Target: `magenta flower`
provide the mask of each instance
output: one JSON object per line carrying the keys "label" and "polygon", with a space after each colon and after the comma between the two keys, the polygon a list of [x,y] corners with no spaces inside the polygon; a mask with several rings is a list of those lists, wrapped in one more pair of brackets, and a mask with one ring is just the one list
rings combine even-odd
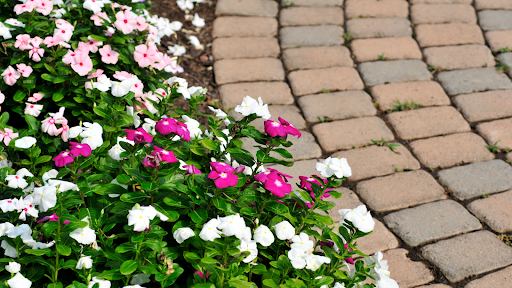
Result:
{"label": "magenta flower", "polygon": [[167,135],[171,133],[176,133],[177,127],[177,121],[174,119],[170,118],[166,118],[156,122],[155,127],[156,132],[157,132],[163,135]]}
{"label": "magenta flower", "polygon": [[242,165],[238,166],[236,169],[236,173],[242,173],[245,169],[246,167]]}
{"label": "magenta flower", "polygon": [[285,120],[280,117],[277,119],[280,121],[266,120],[264,123],[265,131],[269,136],[274,137],[279,136],[285,139],[286,139],[287,135],[289,134],[297,136],[298,136],[299,139],[301,137],[301,133],[295,127]]}
{"label": "magenta flower", "polygon": [[18,79],[21,77],[21,73],[15,70],[12,66],[8,66],[1,75],[2,76],[4,81],[7,85],[12,86],[16,83],[17,79]]}
{"label": "magenta flower", "polygon": [[[194,273],[199,275],[202,279],[204,279],[204,275],[203,272],[199,271],[195,271]],[[206,279],[208,279],[211,274],[206,271]]]}
{"label": "magenta flower", "polygon": [[137,22],[136,18],[137,16],[132,12],[128,10],[123,11],[125,12],[121,11],[117,12],[115,16],[116,16],[116,20],[114,24],[117,29],[122,31],[124,34],[128,34],[132,32],[134,29]]}
{"label": "magenta flower", "polygon": [[62,151],[61,153],[51,160],[55,161],[55,165],[58,167],[63,167],[68,164],[73,162],[73,158],[72,154],[68,151]]}
{"label": "magenta flower", "polygon": [[271,173],[267,175],[267,178],[264,184],[265,189],[269,190],[274,196],[281,198],[285,196],[287,194],[291,193],[292,187],[292,186],[284,181],[281,176],[278,175],[277,172],[271,172]]}
{"label": "magenta flower", "polygon": [[36,11],[46,16],[50,14],[53,9],[53,4],[51,0],[38,0],[38,2],[39,2],[37,6]]}
{"label": "magenta flower", "polygon": [[146,67],[154,63],[155,63],[157,51],[152,47],[149,47],[143,44],[141,44],[135,47],[134,56],[135,61],[137,61],[140,67]]}
{"label": "magenta flower", "polygon": [[254,176],[255,180],[260,182],[264,184],[265,182],[268,179],[268,175],[272,172],[267,171],[263,172],[262,172]]}
{"label": "magenta flower", "polygon": [[197,168],[193,165],[185,165],[182,167],[186,169],[186,171],[185,175],[198,174],[202,174],[202,172]]}
{"label": "magenta flower", "polygon": [[18,69],[17,68],[18,73],[19,71],[23,77],[29,77],[32,72],[33,72],[33,68],[31,66],[27,66],[26,64],[21,63],[16,65]]}
{"label": "magenta flower", "polygon": [[87,54],[83,53],[77,53],[75,57],[75,63],[71,64],[72,69],[80,75],[80,76],[84,76],[88,74],[93,68],[93,64],[91,59]]}
{"label": "magenta flower", "polygon": [[40,61],[44,53],[44,49],[39,47],[39,44],[35,43],[31,43],[33,44],[28,47],[30,49],[29,54],[29,58],[32,58],[33,61],[38,62]]}
{"label": "magenta flower", "polygon": [[276,172],[279,176],[283,177],[284,181],[287,182],[288,182],[288,178],[292,179],[293,177],[289,175],[283,173],[275,169],[271,168],[266,168],[271,172]]}
{"label": "magenta flower", "polygon": [[113,50],[112,50],[110,45],[106,45],[99,49],[99,51],[101,56],[102,56],[101,60],[106,64],[116,64],[118,60],[119,53]]}
{"label": "magenta flower", "polygon": [[43,99],[44,95],[39,93],[34,93],[33,96],[28,98],[27,101],[30,102],[34,103],[39,101],[39,100]]}
{"label": "magenta flower", "polygon": [[234,173],[235,171],[235,169],[226,163],[224,162],[210,162],[211,167],[216,171],[220,173],[221,172]]}
{"label": "magenta flower", "polygon": [[[316,200],[315,196],[312,189],[312,183],[319,184],[322,188],[326,183],[327,185],[327,180],[325,179],[321,179],[323,180],[323,184],[322,184],[316,179],[312,177],[298,176],[301,181],[300,185],[302,189],[303,188],[304,188],[309,191],[310,191],[310,194],[313,200]],[[323,194],[320,198],[320,200],[324,200],[322,199],[332,196],[327,192],[332,191],[334,190],[332,189],[326,189]],[[318,177],[320,176],[314,175],[312,175]]]}
{"label": "magenta flower", "polygon": [[235,173],[234,175],[235,169],[223,162],[210,162],[211,167],[214,169],[209,173],[208,178],[215,179],[215,184],[217,188],[221,189],[229,187],[235,187],[238,182],[238,177]]}
{"label": "magenta flower", "polygon": [[0,141],[4,140],[3,141],[6,146],[8,146],[10,141],[13,139],[17,138],[19,135],[18,133],[13,133],[13,130],[12,130],[8,128],[3,129],[5,130],[0,129]]}
{"label": "magenta flower", "polygon": [[137,130],[131,130],[127,129],[123,131],[127,133],[127,135],[126,136],[128,140],[133,141],[136,143],[134,144],[139,144],[143,142],[151,143],[153,139],[153,136],[148,133],[142,128],[138,128]]}
{"label": "magenta flower", "polygon": [[158,164],[155,158],[156,157],[151,156],[145,156],[147,157],[143,158],[142,164],[146,167],[150,166],[151,167],[155,168],[159,165]]}
{"label": "magenta flower", "polygon": [[30,35],[28,34],[19,34],[21,35],[17,35],[16,38],[15,47],[18,48],[23,51],[24,50],[31,49],[27,47],[29,46]]}
{"label": "magenta flower", "polygon": [[53,221],[57,222],[59,218],[54,212],[52,215],[43,217],[43,218],[37,221],[37,223],[40,223],[48,221]]}
{"label": "magenta flower", "polygon": [[183,141],[191,141],[190,132],[187,127],[187,125],[181,122],[177,121],[177,128],[175,133],[179,136],[180,136]]}
{"label": "magenta flower", "polygon": [[86,157],[90,156],[92,152],[92,151],[91,147],[87,144],[83,144],[75,142],[70,142],[70,153],[74,156],[72,157],[77,157],[80,155]]}
{"label": "magenta flower", "polygon": [[152,150],[151,156],[154,156],[158,163],[164,161],[168,163],[174,163],[178,161],[178,160],[175,156],[173,151],[168,151],[164,149],[154,146],[155,150],[153,152]]}

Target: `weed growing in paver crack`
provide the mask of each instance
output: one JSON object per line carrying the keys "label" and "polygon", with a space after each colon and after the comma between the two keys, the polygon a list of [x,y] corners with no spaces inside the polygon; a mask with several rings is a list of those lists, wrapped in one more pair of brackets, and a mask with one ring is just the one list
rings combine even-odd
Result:
{"label": "weed growing in paver crack", "polygon": [[401,144],[395,143],[389,143],[383,139],[383,136],[380,141],[372,140],[370,141],[374,144],[380,146],[386,146],[393,152],[397,154],[401,154],[399,152],[395,151],[395,147],[399,146]]}
{"label": "weed growing in paver crack", "polygon": [[288,1],[283,4],[283,8],[288,8],[294,6],[294,2],[290,2]]}
{"label": "weed growing in paver crack", "polygon": [[497,145],[499,141],[496,141],[492,146],[490,145],[486,145],[486,148],[490,150],[493,153],[500,153],[501,151],[501,150]]}
{"label": "weed growing in paver crack", "polygon": [[497,238],[504,242],[507,245],[512,246],[512,235],[500,234],[501,235],[497,235]]}
{"label": "weed growing in paver crack", "polygon": [[346,41],[350,41],[354,39],[348,32],[345,32],[343,35],[343,37]]}
{"label": "weed growing in paver crack", "polygon": [[330,118],[328,117],[317,117],[320,122],[323,123],[330,120]]}
{"label": "weed growing in paver crack", "polygon": [[324,93],[331,93],[331,91],[326,89],[322,89],[321,92]]}
{"label": "weed growing in paver crack", "polygon": [[511,50],[508,46],[500,48],[499,47],[499,51],[502,53],[508,52],[512,52],[512,48]]}
{"label": "weed growing in paver crack", "polygon": [[490,196],[488,194],[484,194],[480,197],[483,198],[484,198],[484,199]]}
{"label": "weed growing in paver crack", "polygon": [[400,167],[395,167],[396,172],[402,172],[405,170],[398,168]]}
{"label": "weed growing in paver crack", "polygon": [[496,65],[496,69],[498,73],[508,73],[510,72],[510,68],[507,64],[501,63],[500,63]]}
{"label": "weed growing in paver crack", "polygon": [[407,101],[403,103],[402,103],[398,100],[395,101],[396,105],[392,105],[392,108],[388,111],[391,112],[396,112],[408,110],[412,110],[417,109],[421,107],[421,105],[416,103],[413,101],[409,102]]}
{"label": "weed growing in paver crack", "polygon": [[389,60],[389,58],[384,56],[386,54],[382,53],[384,54],[378,55],[378,59],[381,60]]}

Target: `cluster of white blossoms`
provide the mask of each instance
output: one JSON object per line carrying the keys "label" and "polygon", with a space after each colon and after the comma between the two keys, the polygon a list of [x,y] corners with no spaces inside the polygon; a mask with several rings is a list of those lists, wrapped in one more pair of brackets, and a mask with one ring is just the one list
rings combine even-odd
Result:
{"label": "cluster of white blossoms", "polygon": [[320,172],[321,176],[328,178],[334,175],[338,178],[349,177],[352,175],[351,167],[349,165],[346,158],[338,158],[340,157],[334,158],[328,157],[321,163],[316,163],[316,170]]}
{"label": "cluster of white blossoms", "polygon": [[[375,278],[376,282],[376,288],[400,288],[396,281],[390,278],[389,266],[387,260],[383,260],[383,255],[380,251],[373,254],[375,255],[364,258],[365,261],[368,266],[372,265],[370,274]],[[355,274],[355,270],[353,273],[351,268],[351,273]]]}
{"label": "cluster of white blossoms", "polygon": [[[0,224],[0,237],[4,235],[12,239],[19,237],[22,239],[23,243],[28,246],[32,249],[37,250],[51,247],[55,244],[55,240],[48,243],[37,242],[32,236],[32,230],[28,224],[22,224],[18,226],[15,226],[9,222],[4,223]],[[4,255],[13,258],[17,258],[19,255],[17,249],[8,244],[7,240],[2,240],[1,246],[4,250]]]}
{"label": "cluster of white blossoms", "polygon": [[256,114],[256,115],[261,117],[266,120],[268,120],[271,116],[271,115],[268,109],[268,104],[264,104],[260,96],[257,101],[249,96],[244,96],[243,101],[240,105],[236,106],[234,110],[244,116],[247,116],[252,114]]}
{"label": "cluster of white blossoms", "polygon": [[134,231],[139,232],[145,231],[150,228],[150,221],[154,219],[157,215],[161,221],[166,221],[170,219],[162,213],[158,211],[152,206],[140,206],[139,204],[135,204],[129,212],[127,217],[129,226],[134,226]]}
{"label": "cluster of white blossoms", "polygon": [[352,209],[341,209],[338,211],[341,216],[340,226],[342,226],[345,220],[350,221],[356,228],[365,233],[367,233],[373,230],[375,225],[375,222],[371,216],[371,213],[367,209],[365,205],[361,205],[356,208]]}

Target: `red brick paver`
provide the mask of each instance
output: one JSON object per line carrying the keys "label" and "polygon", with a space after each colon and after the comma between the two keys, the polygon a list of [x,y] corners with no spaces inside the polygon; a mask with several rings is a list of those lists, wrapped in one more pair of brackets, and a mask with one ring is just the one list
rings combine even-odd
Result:
{"label": "red brick paver", "polygon": [[343,0],[285,0],[281,1],[283,6],[288,5],[293,2],[293,6],[306,6],[321,7],[340,6],[343,4]]}
{"label": "red brick paver", "polygon": [[380,110],[385,111],[392,109],[394,105],[397,105],[396,101],[398,100],[402,103],[409,102],[409,103],[413,102],[422,106],[435,106],[450,105],[450,100],[439,83],[431,81],[423,81],[421,82],[397,83],[373,86],[371,90],[372,95],[377,103]]}
{"label": "red brick paver", "polygon": [[360,39],[352,40],[351,48],[356,60],[360,62],[379,60],[414,59],[422,59],[422,55],[417,43],[414,39],[407,37],[397,37],[395,38]]}
{"label": "red brick paver", "polygon": [[490,122],[482,123],[477,126],[477,130],[487,141],[492,147],[497,141],[497,146],[501,149],[512,149],[512,117],[507,119],[498,120]]}
{"label": "red brick paver", "polygon": [[[464,287],[467,288],[497,287],[504,288],[512,288],[512,266],[509,267],[487,275],[479,279],[470,282]],[[497,1],[499,0],[492,0]]]}
{"label": "red brick paver", "polygon": [[[264,102],[264,103],[271,104],[289,105],[294,103],[294,99],[291,93],[289,86],[283,82],[248,82],[242,83],[227,84],[220,86],[219,91],[222,101],[222,105],[225,110],[236,107],[238,105],[242,102],[244,96],[249,95],[257,100],[260,96]],[[268,91],[272,91],[271,95]]]}
{"label": "red brick paver", "polygon": [[492,9],[512,9],[512,1],[510,0],[475,0],[475,6],[477,10]]}
{"label": "red brick paver", "polygon": [[484,45],[462,45],[460,46],[456,46],[436,47],[426,48],[423,52],[425,56],[427,64],[435,67],[439,70],[446,70],[463,69],[483,67],[495,67],[495,61],[490,49]]}
{"label": "red brick paver", "polygon": [[384,252],[390,249],[394,249],[398,247],[399,243],[397,239],[386,227],[381,221],[375,220],[375,226],[373,232],[369,235],[365,237],[357,239],[358,249],[367,255],[372,255],[378,251]]}
{"label": "red brick paver", "polygon": [[473,122],[503,118],[512,116],[512,90],[497,90],[495,91],[491,91],[479,93],[460,95],[453,98],[454,102],[468,121]]}
{"label": "red brick paver", "polygon": [[228,15],[251,16],[274,17],[278,14],[278,4],[274,1],[265,1],[243,0],[219,0],[217,4],[215,14],[218,15]]}
{"label": "red brick paver", "polygon": [[490,47],[493,52],[499,52],[500,48],[504,48],[508,47],[508,48],[512,49],[512,30],[502,30],[500,31],[489,31],[485,33],[485,35],[487,42],[488,42]]}
{"label": "red brick paver", "polygon": [[404,249],[395,249],[384,252],[384,259],[388,260],[390,275],[392,278],[396,280],[400,288],[405,288],[414,287],[420,285],[426,284],[434,280],[434,277],[429,269],[423,263],[416,261],[412,261],[407,257],[408,251]]}

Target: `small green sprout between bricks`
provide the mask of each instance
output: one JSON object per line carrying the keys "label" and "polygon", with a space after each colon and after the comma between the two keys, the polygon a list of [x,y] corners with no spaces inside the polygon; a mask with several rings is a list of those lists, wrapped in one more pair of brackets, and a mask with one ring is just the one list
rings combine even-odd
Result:
{"label": "small green sprout between bricks", "polygon": [[499,145],[497,145],[499,141],[497,141],[492,145],[486,145],[486,148],[493,153],[500,153],[501,151],[501,149],[497,146]]}
{"label": "small green sprout between bricks", "polygon": [[500,63],[496,65],[496,69],[498,73],[508,73],[510,72],[510,68],[507,64],[501,63]]}
{"label": "small green sprout between bricks", "polygon": [[484,194],[480,197],[482,198],[486,198],[490,196],[488,194]]}
{"label": "small green sprout between bricks", "polygon": [[331,91],[326,89],[322,89],[321,92],[327,94],[327,93],[331,93]]}
{"label": "small green sprout between bricks", "polygon": [[346,41],[350,41],[354,39],[348,32],[345,32],[343,35],[343,37]]}
{"label": "small green sprout between bricks", "polygon": [[410,102],[406,101],[403,103],[402,104],[399,100],[395,100],[396,105],[392,105],[392,107],[390,110],[390,112],[396,112],[408,110],[412,110],[417,109],[421,107],[421,105],[416,103],[413,101]]}
{"label": "small green sprout between bricks", "polygon": [[507,46],[505,47],[499,48],[499,51],[502,53],[508,52],[512,52],[512,50]]}
{"label": "small green sprout between bricks", "polygon": [[320,122],[323,123],[330,120],[330,118],[328,117],[317,117]]}
{"label": "small green sprout between bricks", "polygon": [[294,6],[294,2],[292,2],[286,1],[283,5],[284,8],[288,8]]}
{"label": "small green sprout between bricks", "polygon": [[389,58],[384,56],[386,55],[384,53],[380,55],[378,55],[378,59],[381,60],[389,60]]}
{"label": "small green sprout between bricks", "polygon": [[377,141],[372,139],[371,142],[376,145],[381,146],[386,146],[393,152],[397,154],[401,154],[399,152],[395,151],[395,147],[399,146],[401,144],[395,143],[389,143],[386,141],[385,141],[383,137],[382,137],[380,141]]}

